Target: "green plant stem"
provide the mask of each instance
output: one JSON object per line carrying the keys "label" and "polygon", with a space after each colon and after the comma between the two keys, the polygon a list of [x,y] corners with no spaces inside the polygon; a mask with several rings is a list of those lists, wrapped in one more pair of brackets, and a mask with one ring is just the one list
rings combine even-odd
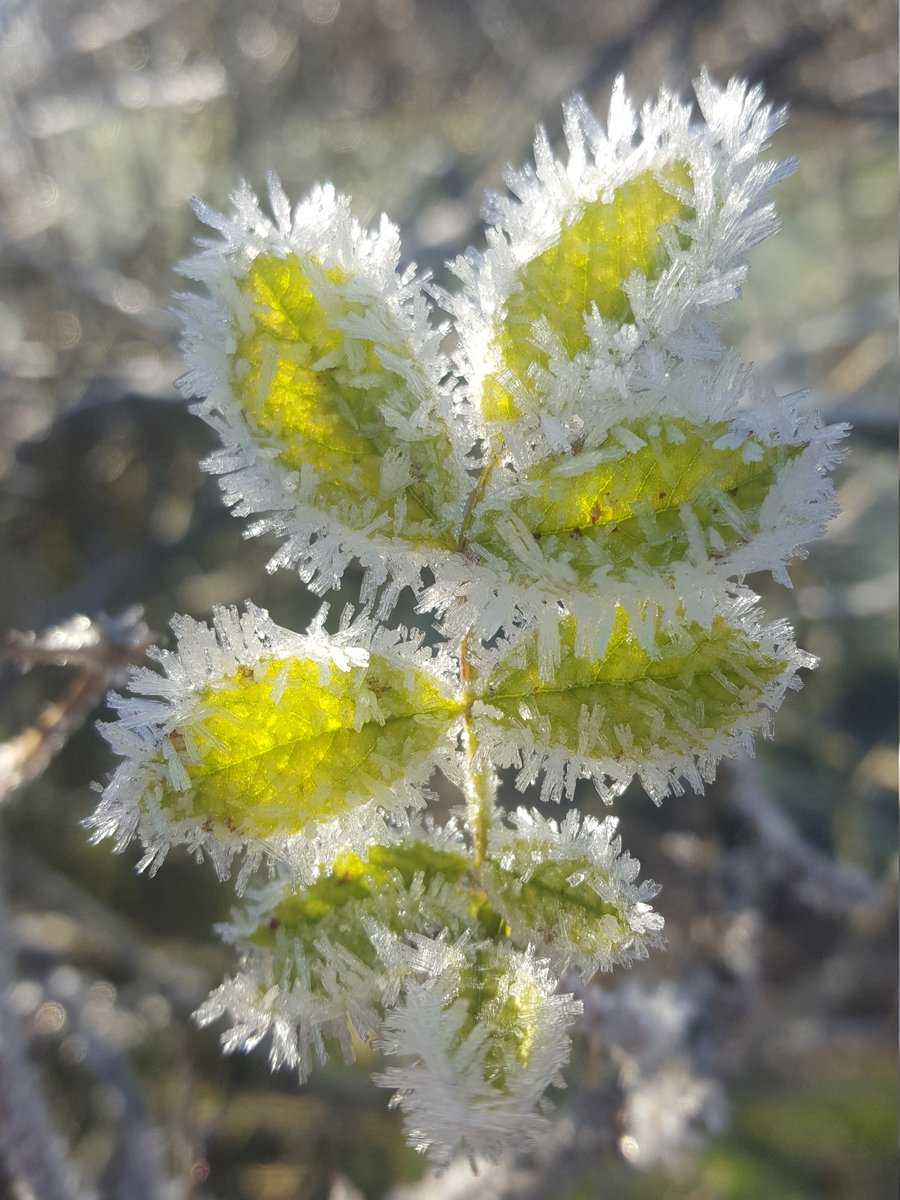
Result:
{"label": "green plant stem", "polygon": [[467,499],[456,544],[456,550],[461,553],[466,549],[468,533],[475,515],[477,507],[483,497],[490,477],[500,460],[499,450],[495,449],[482,469]]}
{"label": "green plant stem", "polygon": [[494,807],[494,789],[492,776],[489,772],[473,769],[478,750],[478,741],[471,715],[471,709],[476,696],[472,687],[473,669],[468,653],[469,632],[462,639],[459,652],[460,676],[463,692],[468,775],[467,782],[467,822],[471,835],[475,870],[480,868],[486,854]]}
{"label": "green plant stem", "polygon": [[[467,823],[471,834],[474,865],[477,873],[485,859],[494,806],[494,784],[490,773],[473,769],[478,749],[478,740],[471,717],[471,708],[476,696],[472,687],[474,671],[468,654],[469,634],[468,630],[461,640],[459,651],[460,677],[463,693],[467,759]],[[490,478],[500,460],[499,448],[495,447],[480,473],[466,501],[456,546],[458,552],[465,553],[468,536],[478,505],[483,497]]]}

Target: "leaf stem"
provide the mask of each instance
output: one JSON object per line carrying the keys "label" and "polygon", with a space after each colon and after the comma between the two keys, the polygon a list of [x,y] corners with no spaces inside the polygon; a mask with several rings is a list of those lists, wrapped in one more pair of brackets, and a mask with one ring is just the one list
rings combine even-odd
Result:
{"label": "leaf stem", "polygon": [[483,497],[490,477],[500,460],[500,453],[495,449],[482,469],[467,499],[464,510],[456,545],[456,549],[459,553],[465,550],[467,542],[467,536],[476,512],[477,506]]}
{"label": "leaf stem", "polygon": [[494,781],[491,771],[475,770],[474,765],[478,750],[478,740],[471,714],[472,705],[477,697],[472,687],[474,672],[468,651],[470,634],[468,630],[461,640],[459,652],[460,678],[463,690],[465,732],[467,756],[467,822],[472,838],[474,864],[477,870],[485,859],[495,803]]}

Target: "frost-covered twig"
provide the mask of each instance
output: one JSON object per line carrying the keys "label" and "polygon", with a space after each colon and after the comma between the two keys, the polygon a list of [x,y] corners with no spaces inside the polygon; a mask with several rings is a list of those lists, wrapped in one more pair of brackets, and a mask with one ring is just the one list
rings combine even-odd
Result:
{"label": "frost-covered twig", "polygon": [[[219,477],[226,504],[282,543],[269,566],[293,568],[319,594],[335,589],[354,560],[364,568],[360,612],[327,631],[325,609],[302,636],[278,626],[256,606],[214,609],[211,624],[175,617],[176,650],[152,655],[161,670],[135,669],[104,733],[120,760],[89,823],[98,837],[143,847],[139,868],[154,871],[180,846],[225,877],[239,858],[238,888],[250,901],[221,932],[239,951],[238,968],[197,1012],[201,1024],[224,1019],[226,1052],[266,1043],[272,1067],[291,1066],[302,1081],[334,1042],[348,1059],[362,1040],[382,1046],[393,1061],[376,1079],[395,1089],[410,1143],[443,1167],[456,1155],[496,1160],[515,1143],[546,1146],[546,1089],[560,1084],[578,1001],[559,990],[566,970],[589,977],[642,958],[661,945],[662,918],[650,907],[657,890],[619,843],[617,820],[502,813],[496,802],[496,770],[512,767],[515,787],[560,802],[585,778],[611,804],[636,777],[653,801],[705,788],[722,759],[749,754],[815,659],[797,648],[787,622],[764,623],[746,577],[762,571],[789,585],[788,565],[835,514],[831,475],[845,432],[793,397],[779,397],[721,341],[716,310],[739,295],[751,249],[779,226],[768,192],[795,165],[768,157],[768,142],[786,117],[740,79],[718,87],[704,70],[694,83],[699,113],[664,89],[638,112],[618,80],[604,127],[578,96],[564,105],[565,159],[538,129],[532,165],[506,175],[511,197],[489,197],[487,249],[455,260],[461,290],[450,296],[400,262],[399,231],[386,219],[365,230],[332,185],[317,186],[295,206],[272,175],[266,205],[243,183],[224,214],[197,203],[196,212],[214,233],[180,269],[199,289],[178,297],[188,369],[179,386],[222,443],[205,465]],[[689,1142],[691,1119],[715,1123],[718,1085],[683,1067],[640,1068],[627,1102],[645,1161],[665,1159]],[[422,815],[436,769],[467,796],[461,819],[439,827]],[[384,627],[405,587],[432,619],[432,641]],[[444,358],[431,298],[453,317],[459,341],[453,361]]]}
{"label": "frost-covered twig", "polygon": [[40,776],[76,730],[88,719],[109,688],[122,678],[127,668],[143,661],[152,639],[140,608],[135,607],[113,617],[100,614],[92,619],[80,614],[41,633],[10,631],[0,644],[0,657],[17,664],[24,672],[43,664],[76,668],[78,673],[59,698],[47,704],[32,724],[0,745],[0,803],[6,800],[19,788]]}

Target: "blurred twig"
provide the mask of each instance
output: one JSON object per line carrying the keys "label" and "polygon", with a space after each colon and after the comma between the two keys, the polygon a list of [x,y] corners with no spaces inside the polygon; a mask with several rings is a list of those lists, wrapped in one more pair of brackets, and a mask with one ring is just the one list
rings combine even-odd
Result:
{"label": "blurred twig", "polygon": [[733,784],[727,791],[728,801],[752,829],[763,848],[768,871],[782,873],[800,898],[813,909],[830,914],[845,915],[849,908],[856,906],[877,907],[883,898],[879,886],[859,870],[836,861],[807,842],[771,800],[762,781],[760,763],[755,759],[747,758],[731,765]]}
{"label": "blurred twig", "polygon": [[34,722],[0,746],[0,802],[6,800],[20,787],[38,777],[100,702],[108,688],[119,680],[128,666],[142,662],[152,639],[141,609],[136,606],[113,618],[100,614],[94,620],[80,614],[39,634],[11,631],[0,645],[0,656],[28,670],[37,665],[77,666],[78,674],[60,697],[50,702],[39,714]]}
{"label": "blurred twig", "polygon": [[8,863],[6,873],[11,889],[17,893],[27,884],[29,895],[33,902],[50,910],[68,914],[91,932],[92,938],[100,942],[103,968],[132,978],[141,985],[164,996],[179,1014],[189,1017],[207,996],[211,984],[207,973],[201,966],[143,944],[134,927],[92,896],[75,882],[22,848],[17,846],[15,861]]}
{"label": "blurred twig", "polygon": [[116,1149],[105,1173],[104,1192],[124,1200],[162,1200],[166,1190],[166,1175],[160,1136],[151,1123],[144,1095],[127,1057],[113,1041],[94,1029],[86,1011],[84,988],[75,996],[54,989],[52,971],[44,982],[44,995],[66,1009],[79,1038],[85,1067],[106,1087],[115,1091],[120,1106],[119,1127]]}

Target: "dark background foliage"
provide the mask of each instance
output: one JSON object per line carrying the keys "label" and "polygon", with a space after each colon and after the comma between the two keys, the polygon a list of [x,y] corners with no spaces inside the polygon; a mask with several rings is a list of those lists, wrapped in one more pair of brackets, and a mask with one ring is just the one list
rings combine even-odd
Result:
{"label": "dark background foliage", "polygon": [[[501,186],[504,163],[525,158],[536,119],[559,134],[559,100],[577,89],[602,110],[618,71],[641,99],[663,82],[685,90],[699,65],[759,81],[794,113],[776,148],[802,166],[778,196],[785,232],[756,252],[745,298],[728,317],[728,335],[783,393],[809,387],[829,418],[854,422],[849,457],[837,476],[843,514],[795,572],[792,592],[761,583],[770,613],[789,617],[823,666],[780,714],[776,738],[751,765],[726,771],[707,795],[654,807],[634,788],[619,804],[625,843],[660,883],[671,946],[631,978],[679,983],[697,1007],[690,1051],[731,1095],[731,1124],[677,1171],[640,1173],[624,1161],[614,1072],[597,1022],[580,1037],[558,1127],[544,1155],[482,1185],[424,1181],[414,1196],[690,1197],[694,1200],[872,1200],[893,1195],[896,800],[895,469],[896,415],[896,15],[887,0],[242,0],[1,0],[0,34],[0,628],[36,629],[72,614],[144,604],[153,629],[164,630],[173,610],[206,616],[211,605],[251,597],[297,628],[316,605],[291,576],[263,572],[271,545],[244,541],[198,464],[212,436],[173,396],[179,366],[168,296],[177,283],[171,269],[197,230],[186,201],[194,192],[219,205],[241,175],[257,186],[274,166],[294,196],[324,177],[351,191],[363,220],[386,209],[404,230],[406,253],[446,282],[443,260],[480,236],[482,190]],[[327,1068],[300,1092],[288,1076],[270,1077],[263,1056],[222,1060],[213,1031],[196,1031],[188,1015],[229,962],[209,931],[232,901],[207,870],[176,856],[155,880],[133,874],[134,855],[89,847],[80,823],[93,804],[89,787],[111,764],[89,727],[2,814],[18,974],[7,998],[26,1030],[58,1123],[83,1171],[108,1196],[264,1200],[385,1195],[423,1173],[367,1075],[372,1065]],[[0,735],[14,734],[66,683],[59,669],[20,675],[4,667]]]}

